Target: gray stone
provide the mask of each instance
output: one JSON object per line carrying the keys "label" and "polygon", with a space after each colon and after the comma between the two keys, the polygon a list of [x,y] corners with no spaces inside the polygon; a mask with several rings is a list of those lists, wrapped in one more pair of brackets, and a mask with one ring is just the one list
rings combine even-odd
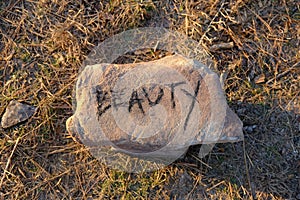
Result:
{"label": "gray stone", "polygon": [[15,100],[12,100],[8,105],[5,112],[4,113],[1,120],[1,125],[3,129],[8,128],[13,126],[28,119],[29,118],[35,113],[36,109],[34,106],[32,106],[25,104],[19,102]]}

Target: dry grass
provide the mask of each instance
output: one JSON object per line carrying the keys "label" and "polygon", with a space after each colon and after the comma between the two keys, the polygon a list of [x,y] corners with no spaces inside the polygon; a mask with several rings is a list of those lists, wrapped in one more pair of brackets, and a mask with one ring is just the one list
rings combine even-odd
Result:
{"label": "dry grass", "polygon": [[[0,113],[3,113],[10,100],[15,99],[29,103],[38,107],[38,112],[27,123],[5,130],[0,130],[0,199],[240,199],[294,199],[300,196],[300,52],[300,4],[297,0],[248,1],[185,1],[181,0],[163,1],[148,0],[144,1],[93,1],[81,0],[72,2],[68,0],[9,0],[0,2]],[[228,101],[244,123],[245,143],[216,145],[210,155],[201,160],[196,157],[197,146],[191,148],[186,157],[166,168],[152,173],[142,174],[129,174],[108,169],[92,157],[82,145],[74,142],[66,132],[65,121],[72,113],[72,91],[79,67],[91,49],[98,43],[115,34],[131,28],[145,26],[160,26],[179,31],[202,43],[211,54],[219,72],[227,72],[228,76],[225,85]],[[141,58],[156,59],[153,55],[144,54]]]}

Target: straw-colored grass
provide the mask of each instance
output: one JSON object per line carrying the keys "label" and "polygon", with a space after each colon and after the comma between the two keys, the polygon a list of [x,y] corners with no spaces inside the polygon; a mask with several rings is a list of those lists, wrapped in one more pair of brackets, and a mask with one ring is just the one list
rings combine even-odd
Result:
{"label": "straw-colored grass", "polygon": [[[300,47],[300,3],[295,0],[264,0],[228,1],[217,0],[201,1],[167,0],[126,1],[116,0],[109,1],[29,0],[0,0],[0,114],[3,113],[10,100],[15,99],[38,107],[38,112],[27,122],[6,130],[0,130],[0,199],[291,199],[300,198]],[[228,76],[225,82],[225,90],[229,104],[244,122],[245,143],[215,145],[213,152],[203,159],[197,158],[197,146],[191,147],[187,155],[170,166],[155,172],[143,174],[130,174],[109,169],[91,156],[84,146],[72,140],[65,127],[66,119],[72,115],[72,92],[80,66],[93,47],[113,35],[128,29],[146,26],[158,26],[176,30],[198,41],[210,52],[218,73],[227,72]],[[142,55],[130,54],[141,60],[158,59],[155,55],[146,52]]]}

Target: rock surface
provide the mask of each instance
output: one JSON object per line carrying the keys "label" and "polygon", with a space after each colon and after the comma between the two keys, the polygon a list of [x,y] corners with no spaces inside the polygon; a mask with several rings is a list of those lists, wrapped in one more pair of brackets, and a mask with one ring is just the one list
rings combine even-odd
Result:
{"label": "rock surface", "polygon": [[137,154],[141,153],[150,156],[172,157],[172,153],[177,156],[178,152],[195,144],[212,144],[222,142],[234,142],[243,140],[242,123],[237,116],[228,106],[220,84],[218,76],[196,60],[191,60],[179,55],[173,55],[155,61],[131,64],[103,64],[88,66],[81,72],[76,85],[76,102],[74,115],[67,120],[67,129],[73,135],[77,135],[84,144],[93,148],[102,147]]}
{"label": "rock surface", "polygon": [[1,124],[2,128],[6,129],[26,120],[32,116],[35,113],[36,109],[35,107],[25,104],[19,102],[15,100],[12,100],[8,105],[5,112],[4,113],[1,120]]}

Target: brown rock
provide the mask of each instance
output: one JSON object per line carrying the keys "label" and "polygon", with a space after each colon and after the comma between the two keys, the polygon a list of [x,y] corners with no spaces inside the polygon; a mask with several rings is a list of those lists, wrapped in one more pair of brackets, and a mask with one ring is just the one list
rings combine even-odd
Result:
{"label": "brown rock", "polygon": [[208,144],[222,142],[235,142],[243,139],[242,128],[242,123],[228,106],[217,75],[200,63],[175,54],[156,61],[122,65],[114,64],[101,64],[86,67],[79,76],[76,86],[76,110],[74,114],[67,122],[67,129],[72,135],[77,134],[84,144],[92,148],[105,147],[136,154],[142,154],[155,157],[178,156],[178,152],[183,151],[191,145],[203,143]]}

